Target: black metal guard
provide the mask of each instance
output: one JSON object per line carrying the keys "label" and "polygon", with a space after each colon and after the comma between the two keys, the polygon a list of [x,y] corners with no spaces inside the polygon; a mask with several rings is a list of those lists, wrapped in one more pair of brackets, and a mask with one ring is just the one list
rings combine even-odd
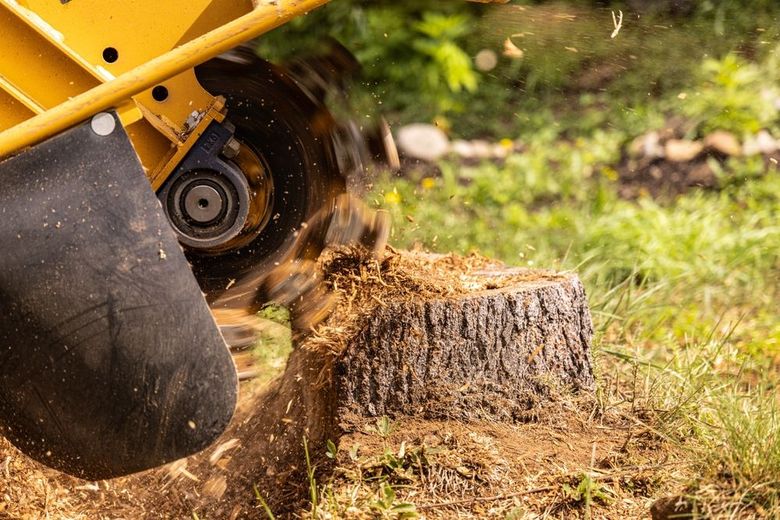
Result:
{"label": "black metal guard", "polygon": [[0,431],[23,452],[47,465],[86,479],[109,478],[150,468],[199,451],[212,442],[226,427],[234,410],[238,383],[233,362],[174,234],[116,115],[103,113],[0,164],[0,410]]}

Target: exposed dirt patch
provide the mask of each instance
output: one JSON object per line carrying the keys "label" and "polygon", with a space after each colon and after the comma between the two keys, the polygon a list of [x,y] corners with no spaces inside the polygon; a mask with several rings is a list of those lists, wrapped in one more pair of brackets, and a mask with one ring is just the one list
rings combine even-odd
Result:
{"label": "exposed dirt patch", "polygon": [[[342,436],[331,490],[341,505],[341,509],[323,508],[336,517],[365,518],[363,499],[373,499],[354,492],[371,479],[384,478],[397,488],[397,501],[414,503],[418,513],[426,518],[505,518],[512,512],[519,518],[537,518],[546,514],[556,518],[578,518],[583,516],[583,497],[577,494],[587,474],[592,481],[593,502],[589,505],[592,518],[646,518],[652,495],[662,489],[658,440],[646,435],[634,439],[631,424],[615,417],[588,418],[583,411],[596,403],[564,399],[539,410],[536,421],[513,425],[504,423],[403,420],[394,423],[390,435],[382,436],[369,424],[361,431]],[[405,454],[407,465],[397,463],[402,449]]]}
{"label": "exposed dirt patch", "polygon": [[733,134],[723,131],[716,131],[699,140],[689,140],[684,138],[691,129],[691,121],[671,120],[667,128],[638,136],[625,148],[622,160],[616,167],[619,178],[618,194],[625,199],[635,199],[642,196],[650,196],[654,198],[671,199],[692,189],[717,190],[730,183],[744,181],[731,176],[730,161],[738,157],[764,162],[762,170],[768,174],[776,173],[780,154],[776,140],[764,130],[756,137],[743,143]]}
{"label": "exposed dirt patch", "polygon": [[[327,482],[338,506],[329,512],[332,518],[378,518],[378,512],[369,505],[377,500],[370,479],[385,478],[396,487],[397,502],[413,502],[420,517],[431,519],[472,518],[505,518],[514,511],[519,519],[548,515],[553,518],[583,518],[583,500],[576,492],[586,474],[591,475],[598,496],[590,506],[592,518],[647,518],[653,498],[671,492],[675,481],[664,482],[667,474],[678,463],[658,439],[618,417],[589,418],[595,403],[561,400],[540,411],[535,421],[514,425],[484,422],[470,423],[405,419],[390,423],[391,433],[383,437],[372,422],[340,439],[335,464],[319,456],[318,482]],[[235,429],[212,449],[184,464],[179,463],[141,475],[104,482],[91,483],[64,476],[29,460],[0,439],[0,452],[9,469],[0,482],[1,518],[40,519],[44,518],[83,519],[194,518],[193,511],[201,518],[266,518],[251,487],[264,478],[265,455],[252,449],[259,430],[247,426]],[[290,502],[275,511],[278,518],[309,517],[307,469],[292,464],[285,492]],[[397,459],[402,444],[407,455],[401,471],[388,470],[388,453]],[[424,465],[418,469],[412,462],[423,457]],[[267,500],[274,490],[262,489]],[[253,400],[246,394],[245,404]]]}
{"label": "exposed dirt patch", "polygon": [[695,160],[683,162],[672,162],[661,159],[650,161],[624,161],[618,168],[620,183],[618,190],[620,196],[627,199],[635,199],[642,196],[651,196],[655,198],[672,198],[693,189],[715,189],[719,186],[719,182],[711,165],[706,158],[700,158]]}

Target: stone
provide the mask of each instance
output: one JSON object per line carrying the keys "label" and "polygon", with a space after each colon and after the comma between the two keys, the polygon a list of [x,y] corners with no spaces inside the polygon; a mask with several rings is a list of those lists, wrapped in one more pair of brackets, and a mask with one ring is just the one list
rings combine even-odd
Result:
{"label": "stone", "polygon": [[430,124],[416,123],[401,127],[397,132],[396,143],[399,151],[404,155],[410,158],[431,162],[435,161],[443,157],[450,149],[450,143],[446,134],[439,128]]}
{"label": "stone", "polygon": [[743,145],[743,152],[745,156],[764,155],[770,155],[779,150],[780,150],[780,144],[767,130],[761,130],[757,135],[746,139]]}
{"label": "stone", "polygon": [[700,142],[681,139],[670,139],[665,143],[664,150],[665,157],[670,161],[675,162],[686,162],[694,159],[701,154],[704,149],[704,145]]}
{"label": "stone", "polygon": [[450,147],[450,151],[459,157],[465,159],[473,159],[475,156],[475,151],[473,146],[470,141],[458,139],[453,141]]}
{"label": "stone", "polygon": [[655,159],[664,157],[665,153],[663,144],[662,144],[659,132],[653,131],[639,136],[632,141],[628,148],[629,156],[636,159],[642,158]]}
{"label": "stone", "polygon": [[658,499],[652,505],[650,511],[652,520],[667,520],[688,518],[692,518],[695,508],[691,501],[685,497],[679,496],[672,496]]}
{"label": "stone", "polygon": [[500,144],[494,144],[492,147],[492,156],[497,159],[505,159],[510,153],[510,149]]}
{"label": "stone", "polygon": [[493,153],[493,146],[490,142],[483,140],[472,140],[471,143],[473,153],[473,157],[479,159],[488,159],[492,157]]}
{"label": "stone", "polygon": [[742,152],[742,147],[735,135],[729,132],[721,130],[718,130],[706,136],[703,141],[704,146],[711,150],[727,156],[739,156]]}

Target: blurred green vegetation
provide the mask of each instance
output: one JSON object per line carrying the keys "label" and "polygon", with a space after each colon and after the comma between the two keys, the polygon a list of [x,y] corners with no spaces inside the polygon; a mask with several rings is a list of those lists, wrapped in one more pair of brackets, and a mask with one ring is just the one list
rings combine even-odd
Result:
{"label": "blurred green vegetation", "polygon": [[727,130],[738,134],[755,133],[763,129],[776,130],[778,122],[777,117],[777,101],[780,97],[780,46],[773,48],[762,66],[747,61],[732,53],[728,54],[721,59],[708,58],[703,63],[698,72],[699,85],[691,95],[683,94],[686,102],[681,104],[680,112],[694,122],[703,133],[719,130]]}
{"label": "blurred green vegetation", "polygon": [[[474,4],[458,0],[414,0],[382,1],[338,0],[258,40],[258,53],[276,61],[316,51],[324,39],[333,37],[351,49],[364,68],[353,97],[379,103],[392,122],[437,121],[458,136],[513,137],[537,130],[536,113],[550,111],[558,117],[577,116],[589,106],[610,107],[615,111],[644,111],[648,101],[672,97],[691,86],[690,77],[700,76],[702,92],[687,92],[689,102],[701,105],[683,112],[705,113],[701,106],[718,100],[720,92],[731,89],[722,107],[727,111],[746,109],[761,82],[744,63],[762,60],[773,53],[780,31],[780,3],[771,1],[669,0],[612,2],[576,1],[513,1],[505,5]],[[495,53],[495,67],[479,71],[473,60],[481,50]],[[501,54],[507,37],[522,51],[522,58],[512,59]],[[614,39],[612,12],[625,14],[621,29]],[[763,112],[744,115],[751,123],[763,124]],[[728,127],[733,117],[726,115],[718,123]],[[672,103],[658,108],[667,111],[676,109]]]}
{"label": "blurred green vegetation", "polygon": [[423,2],[408,0],[389,2],[363,2],[355,0],[335,1],[271,33],[258,41],[258,54],[274,61],[283,61],[293,56],[316,52],[324,40],[333,38],[350,48],[363,67],[358,95],[363,94],[381,102],[384,110],[412,113],[424,106],[428,117],[462,108],[457,101],[466,93],[473,93],[477,87],[477,75],[472,65],[471,57],[461,45],[473,31],[474,9],[464,2]]}

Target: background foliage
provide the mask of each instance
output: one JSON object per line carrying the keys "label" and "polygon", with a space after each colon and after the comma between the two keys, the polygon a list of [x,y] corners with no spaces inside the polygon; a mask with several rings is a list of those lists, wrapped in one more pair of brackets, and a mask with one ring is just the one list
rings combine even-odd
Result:
{"label": "background foliage", "polygon": [[[711,102],[727,111],[743,111],[749,125],[763,124],[763,110],[749,103],[758,90],[756,73],[740,65],[770,56],[780,31],[775,21],[780,5],[773,1],[665,0],[616,2],[598,1],[514,1],[499,7],[454,0],[445,1],[405,0],[392,1],[338,0],[268,35],[258,42],[260,54],[279,61],[315,50],[329,36],[347,45],[364,67],[355,97],[364,96],[381,103],[392,122],[431,121],[438,117],[459,136],[503,137],[535,130],[540,123],[529,114],[550,109],[558,114],[579,110],[579,104],[601,104],[617,97],[625,109],[642,110],[648,99],[676,95],[697,75],[703,79],[699,106],[690,108],[686,113],[712,110]],[[485,48],[497,54],[497,65],[489,71],[478,71],[472,59]],[[502,56],[503,42],[508,36],[524,52],[521,60]],[[616,39],[609,38],[613,30],[612,12],[624,11],[623,27]],[[730,94],[720,104],[723,89]]]}

